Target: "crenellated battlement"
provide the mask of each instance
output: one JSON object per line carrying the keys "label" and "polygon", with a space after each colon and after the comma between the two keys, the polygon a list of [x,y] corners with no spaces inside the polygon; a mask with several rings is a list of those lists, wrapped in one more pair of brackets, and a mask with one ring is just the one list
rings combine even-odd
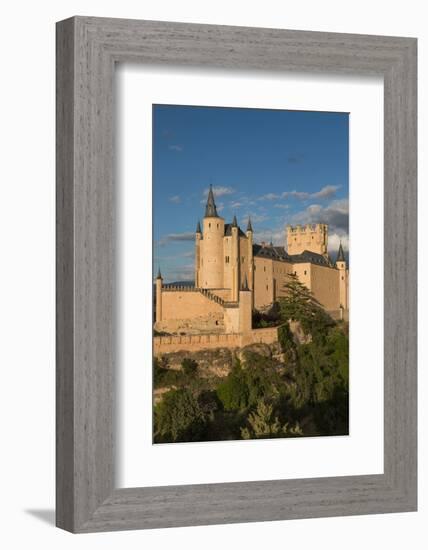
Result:
{"label": "crenellated battlement", "polygon": [[214,302],[223,306],[226,302],[224,300],[209,290],[204,288],[198,288],[194,286],[184,285],[170,285],[162,285],[162,292],[194,292],[201,294],[210,300]]}
{"label": "crenellated battlement", "polygon": [[295,226],[287,225],[287,233],[296,234],[301,233],[305,234],[310,233],[316,233],[326,231],[328,227],[327,224],[317,223],[315,224],[303,224],[305,225],[296,224]]}
{"label": "crenellated battlement", "polygon": [[302,225],[298,224],[294,226],[290,225],[287,225],[286,230],[286,240],[288,255],[300,254],[306,250],[323,255],[327,254],[328,234],[328,224],[320,223]]}

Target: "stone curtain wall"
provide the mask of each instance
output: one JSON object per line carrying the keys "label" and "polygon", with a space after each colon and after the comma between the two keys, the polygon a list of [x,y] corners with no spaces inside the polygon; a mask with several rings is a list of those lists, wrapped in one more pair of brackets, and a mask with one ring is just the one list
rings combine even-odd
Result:
{"label": "stone curtain wall", "polygon": [[194,335],[172,336],[162,336],[153,338],[153,352],[155,356],[161,355],[164,353],[169,353],[183,351],[195,352],[205,349],[226,348],[240,348],[244,346],[256,343],[260,343],[271,344],[276,342],[278,338],[277,333],[277,327],[272,328],[255,329],[243,334],[206,334]]}
{"label": "stone curtain wall", "polygon": [[222,302],[221,298],[218,298],[208,291],[201,291],[191,288],[187,289],[169,288],[162,288],[161,296],[162,304],[162,320],[156,322],[155,329],[160,332],[184,332],[188,333],[205,331],[209,333],[214,332],[224,332],[224,315]]}

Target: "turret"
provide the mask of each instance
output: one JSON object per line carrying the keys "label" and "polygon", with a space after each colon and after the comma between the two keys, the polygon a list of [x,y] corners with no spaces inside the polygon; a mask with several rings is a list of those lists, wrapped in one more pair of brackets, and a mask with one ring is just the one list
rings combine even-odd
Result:
{"label": "turret", "polygon": [[163,280],[160,269],[159,267],[158,272],[156,279],[156,322],[158,322],[162,321],[162,290]]}
{"label": "turret", "polygon": [[[246,233],[248,245],[248,276],[247,283],[249,290],[253,291],[254,287],[254,271],[253,248],[253,230],[250,217],[249,216],[247,226]],[[252,291],[252,302],[253,302],[254,298],[254,294]],[[255,303],[252,303],[252,307],[253,308]]]}
{"label": "turret", "polygon": [[297,225],[295,226],[287,225],[286,230],[287,251],[289,255],[300,254],[306,250],[327,256],[328,232],[328,224],[319,223],[317,224]]}
{"label": "turret", "polygon": [[205,218],[214,217],[218,217],[214,196],[212,188],[212,185],[210,185],[205,211]]}
{"label": "turret", "polygon": [[231,248],[232,277],[232,297],[231,295],[232,301],[238,302],[239,298],[240,284],[239,285],[240,277],[239,247],[239,230],[237,222],[236,216],[235,214],[231,226],[232,241]]}
{"label": "turret", "polygon": [[341,240],[340,242],[336,260],[336,267],[339,269],[346,269],[346,262],[342,245]]}
{"label": "turret", "polygon": [[202,233],[200,224],[199,219],[196,226],[195,239],[195,287],[199,289],[200,283],[200,271],[201,265],[200,267],[201,255],[201,248],[200,244],[202,237]]}
{"label": "turret", "polygon": [[[212,186],[210,186],[205,209],[205,215],[203,219],[203,232],[199,240],[200,254],[200,265],[197,285],[202,288],[223,288],[223,250],[224,228],[224,219],[218,215],[213,192]],[[198,240],[198,232],[196,237]]]}
{"label": "turret", "polygon": [[248,286],[248,281],[245,275],[244,281],[239,293],[239,332],[244,333],[251,331],[252,325],[252,293]]}
{"label": "turret", "polygon": [[340,243],[335,264],[339,272],[339,298],[340,306],[342,310],[348,310],[349,307],[348,302],[348,274],[345,257],[341,241]]}

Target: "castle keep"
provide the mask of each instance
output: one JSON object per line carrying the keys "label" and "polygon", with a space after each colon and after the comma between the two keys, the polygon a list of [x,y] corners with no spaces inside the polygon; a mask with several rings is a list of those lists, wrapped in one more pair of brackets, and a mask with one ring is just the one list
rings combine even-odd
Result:
{"label": "castle keep", "polygon": [[[322,223],[286,227],[283,246],[253,242],[253,229],[250,219],[244,234],[234,217],[231,224],[218,215],[213,192],[210,187],[202,225],[198,222],[195,234],[195,282],[193,287],[181,287],[164,285],[160,271],[156,279],[156,330],[178,335],[194,343],[197,336],[210,335],[211,341],[238,337],[240,344],[262,341],[257,337],[263,334],[251,328],[252,310],[266,310],[280,297],[285,295],[284,286],[288,279],[287,275],[292,273],[311,290],[314,296],[334,318],[348,318],[348,280],[349,274],[341,244],[334,264],[327,253],[328,237],[328,226]],[[273,339],[269,331],[265,331],[264,338]],[[210,338],[206,336],[207,342],[202,342],[201,346],[209,344]]]}

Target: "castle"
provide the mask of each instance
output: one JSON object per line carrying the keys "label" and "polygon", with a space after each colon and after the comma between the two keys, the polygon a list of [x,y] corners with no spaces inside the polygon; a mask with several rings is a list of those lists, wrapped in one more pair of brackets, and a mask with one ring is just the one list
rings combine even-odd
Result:
{"label": "castle", "polygon": [[235,218],[229,225],[218,214],[211,186],[207,198],[202,227],[198,221],[195,234],[195,286],[178,286],[164,285],[160,270],[156,279],[156,315],[155,330],[183,336],[191,335],[248,335],[243,341],[259,341],[255,334],[251,323],[253,310],[266,310],[280,297],[285,295],[284,285],[289,279],[288,274],[294,274],[310,289],[316,299],[335,318],[348,319],[348,285],[349,273],[341,243],[338,251],[336,261],[332,262],[327,252],[328,236],[328,225],[320,223],[294,227],[287,225],[285,235],[286,247],[263,243],[253,243],[253,230],[250,218],[244,234]]}

